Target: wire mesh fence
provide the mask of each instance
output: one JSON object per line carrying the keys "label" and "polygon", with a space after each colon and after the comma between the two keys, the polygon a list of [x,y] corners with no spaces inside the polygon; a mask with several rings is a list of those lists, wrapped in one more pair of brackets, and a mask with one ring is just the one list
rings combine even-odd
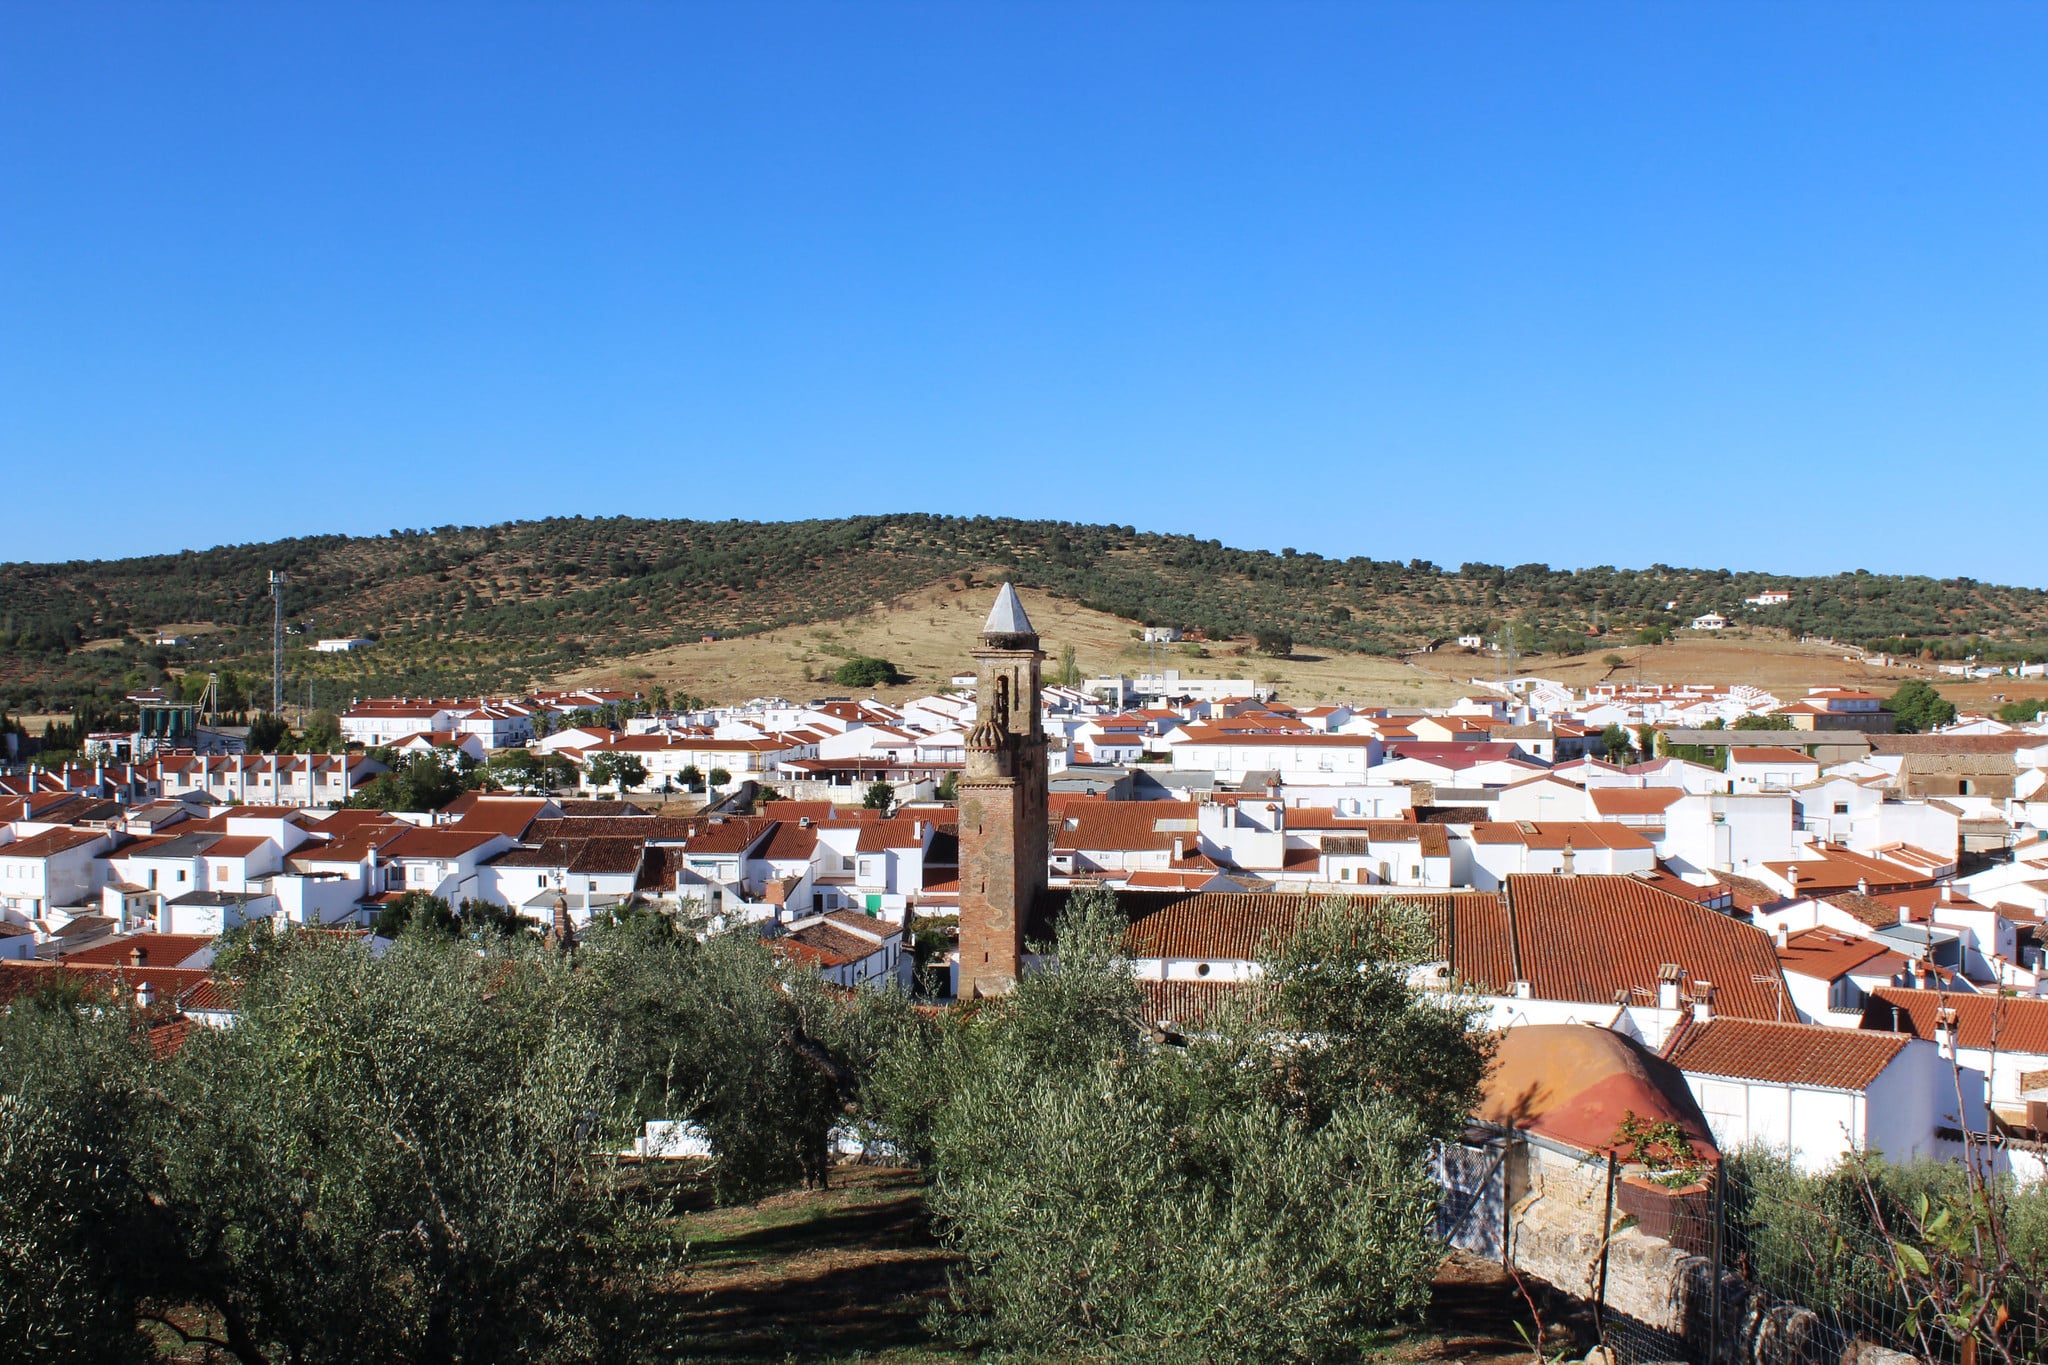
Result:
{"label": "wire mesh fence", "polygon": [[2014,1227],[2008,1188],[1958,1167],[1893,1168],[1852,1162],[1824,1175],[1804,1174],[1780,1158],[1737,1158],[1695,1185],[1674,1191],[1627,1183],[1615,1204],[1612,1226],[1664,1241],[1687,1257],[1673,1290],[1681,1299],[1659,1327],[1601,1305],[1601,1337],[1618,1365],[1678,1362],[1707,1365],[1879,1362],[1889,1350],[1920,1361],[1980,1365],[2048,1361],[2048,1286],[2026,1230]]}

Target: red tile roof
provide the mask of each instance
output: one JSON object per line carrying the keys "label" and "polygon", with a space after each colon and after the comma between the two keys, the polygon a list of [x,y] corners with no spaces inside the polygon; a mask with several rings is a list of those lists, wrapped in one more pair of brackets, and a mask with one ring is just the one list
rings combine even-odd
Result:
{"label": "red tile roof", "polygon": [[1536,998],[1610,1004],[1621,997],[1635,1004],[1654,1003],[1662,965],[1676,964],[1688,982],[1712,982],[1716,988],[1716,1011],[1734,1017],[1773,1019],[1785,1008],[1782,977],[1773,943],[1762,930],[1625,876],[1514,875],[1507,879],[1506,898],[1515,929],[1514,957]]}
{"label": "red tile roof", "polygon": [[1909,1044],[1907,1036],[1798,1023],[1716,1017],[1706,1024],[1685,1023],[1665,1048],[1664,1056],[1689,1073],[1798,1086],[1850,1091],[1864,1091]]}
{"label": "red tile roof", "polygon": [[1863,1021],[1864,1029],[1904,1031],[1922,1039],[1935,1037],[1938,1012],[1945,1007],[1956,1011],[1957,1046],[1970,1049],[1996,1048],[2000,1051],[2048,1056],[2048,998],[1983,995],[1886,987],[1874,990],[1866,1000]]}

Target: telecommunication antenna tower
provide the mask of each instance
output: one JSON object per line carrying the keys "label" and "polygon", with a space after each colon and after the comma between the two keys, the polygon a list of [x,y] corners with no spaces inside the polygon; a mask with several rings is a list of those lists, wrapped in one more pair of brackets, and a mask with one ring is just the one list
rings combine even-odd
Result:
{"label": "telecommunication antenna tower", "polygon": [[283,602],[288,576],[284,570],[272,570],[269,574],[269,590],[273,600],[274,613],[273,634],[273,696],[271,714],[279,717],[282,713],[283,684],[282,679],[282,661],[284,649],[284,637]]}

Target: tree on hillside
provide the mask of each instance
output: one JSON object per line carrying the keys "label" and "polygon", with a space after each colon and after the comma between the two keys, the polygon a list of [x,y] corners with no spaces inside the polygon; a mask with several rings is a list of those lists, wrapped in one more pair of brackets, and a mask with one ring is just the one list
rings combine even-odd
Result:
{"label": "tree on hillside", "polygon": [[1958,709],[1927,682],[1917,679],[1911,679],[1903,683],[1884,705],[1894,716],[1897,729],[1905,733],[1924,733],[1954,722]]}
{"label": "tree on hillside", "polygon": [[872,688],[891,684],[899,680],[900,676],[893,663],[885,659],[868,656],[860,656],[843,662],[833,673],[833,681],[840,686],[855,688]]}
{"label": "tree on hillside", "polygon": [[1276,627],[1261,627],[1255,632],[1254,639],[1256,648],[1261,652],[1273,657],[1283,658],[1290,657],[1294,651],[1294,638],[1290,632]]}
{"label": "tree on hillside", "polygon": [[1081,671],[1077,658],[1076,647],[1071,643],[1066,643],[1061,648],[1058,667],[1055,674],[1055,680],[1059,685],[1071,688],[1078,686],[1081,681]]}

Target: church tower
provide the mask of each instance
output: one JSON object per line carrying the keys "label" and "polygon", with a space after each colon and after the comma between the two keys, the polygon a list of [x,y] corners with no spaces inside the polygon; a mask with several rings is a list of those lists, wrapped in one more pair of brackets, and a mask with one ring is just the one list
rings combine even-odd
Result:
{"label": "church tower", "polygon": [[1025,931],[1034,899],[1046,887],[1048,846],[1048,767],[1040,704],[1042,651],[1013,585],[1004,584],[972,653],[977,662],[977,721],[968,738],[964,773],[959,781],[960,907],[958,995],[964,999],[1007,993],[1020,973]]}

